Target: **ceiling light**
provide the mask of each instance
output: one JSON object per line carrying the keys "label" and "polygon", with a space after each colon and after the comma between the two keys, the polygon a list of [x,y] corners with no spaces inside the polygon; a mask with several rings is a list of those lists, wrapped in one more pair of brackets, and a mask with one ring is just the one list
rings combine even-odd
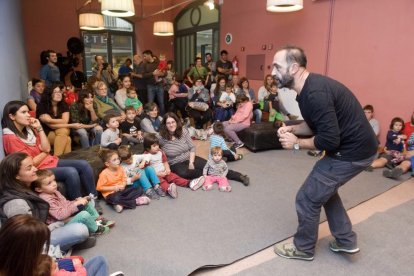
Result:
{"label": "ceiling light", "polygon": [[134,3],[133,0],[102,0],[101,6],[101,10],[102,14],[110,16],[123,17],[127,17],[135,15]]}
{"label": "ceiling light", "polygon": [[156,21],[158,22],[154,22],[153,30],[153,34],[157,36],[170,36],[174,35],[173,28],[173,24],[172,22],[164,21]]}
{"label": "ceiling light", "polygon": [[212,10],[215,8],[214,0],[208,0],[203,4],[207,6],[208,6],[209,9]]}
{"label": "ceiling light", "polygon": [[266,6],[267,11],[274,12],[291,12],[303,9],[303,0],[267,0],[267,8]]}
{"label": "ceiling light", "polygon": [[79,23],[80,29],[87,30],[103,30],[104,28],[104,20],[102,15],[100,14],[88,13],[84,13],[79,15]]}

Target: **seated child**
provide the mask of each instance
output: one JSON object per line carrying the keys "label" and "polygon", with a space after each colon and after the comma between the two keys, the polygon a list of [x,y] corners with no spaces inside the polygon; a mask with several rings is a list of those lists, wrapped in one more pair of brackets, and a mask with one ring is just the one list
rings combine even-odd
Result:
{"label": "seated child", "polygon": [[102,220],[102,225],[98,225],[96,220],[98,219],[99,215],[93,205],[90,201],[90,197],[82,197],[72,201],[67,200],[57,189],[57,184],[53,172],[48,170],[38,170],[36,173],[38,177],[36,181],[34,181],[34,189],[42,199],[49,203],[49,214],[46,223],[51,224],[58,221],[62,221],[65,223],[83,223],[88,229],[90,234],[100,235],[109,232],[109,228],[115,224],[113,221]]}
{"label": "seated child", "polygon": [[107,203],[113,206],[116,212],[120,213],[125,208],[135,209],[137,206],[150,204],[150,199],[143,195],[143,191],[141,187],[126,187],[127,182],[127,178],[123,168],[120,165],[120,159],[117,152],[109,149],[101,149],[99,154],[106,167],[100,174],[99,177],[96,189],[101,192]]}
{"label": "seated child", "polygon": [[122,141],[122,140],[119,136],[120,130],[119,132],[118,126],[119,128],[119,123],[117,120],[117,115],[113,114],[108,114],[104,116],[103,120],[106,125],[107,129],[102,133],[101,140],[101,147],[103,148],[107,148],[115,150],[118,148]]}
{"label": "seated child", "polygon": [[220,121],[225,121],[229,120],[234,113],[234,105],[236,101],[236,97],[233,91],[233,87],[231,83],[230,82],[226,84],[225,91],[222,92],[220,96],[219,100],[216,104],[215,115],[215,120]]}
{"label": "seated child", "polygon": [[159,141],[155,134],[147,134],[144,138],[144,145],[145,153],[149,153],[151,156],[150,161],[150,165],[154,168],[157,175],[160,180],[160,184],[161,188],[169,194],[173,198],[177,198],[178,194],[177,190],[176,185],[183,187],[188,187],[190,182],[190,181],[179,176],[172,172],[171,172],[169,164],[166,156],[164,152],[160,150],[159,145]]}
{"label": "seated child", "polygon": [[136,144],[141,143],[143,142],[143,138],[141,130],[140,121],[140,119],[136,117],[135,109],[131,106],[127,106],[125,109],[126,119],[120,125],[121,134],[122,140],[122,144],[127,144],[132,145]]}
{"label": "seated child", "polygon": [[[143,110],[143,106],[141,102],[138,98],[138,97],[137,93],[133,87],[132,87],[128,89],[127,90],[127,97],[125,101],[125,107],[132,106],[136,114],[136,115],[140,116],[141,115]],[[125,110],[126,112],[126,109]]]}
{"label": "seated child", "polygon": [[[225,162],[229,162],[233,161],[240,160],[243,158],[243,154],[237,154],[234,145],[230,148],[227,145],[224,138],[225,136],[223,123],[221,122],[215,122],[212,127],[213,131],[213,135],[212,133],[209,138],[210,146],[210,151],[213,147],[217,147],[217,146],[221,148],[223,152],[223,159]],[[211,158],[211,152],[209,152],[209,158]]]}
{"label": "seated child", "polygon": [[222,149],[219,147],[213,147],[211,150],[212,157],[208,160],[203,170],[203,174],[205,177],[205,181],[203,185],[203,190],[207,191],[212,189],[214,183],[218,183],[219,187],[219,191],[227,192],[231,192],[231,187],[226,177],[228,170],[227,164],[222,160]]}
{"label": "seated child", "polygon": [[269,122],[280,121],[284,121],[285,119],[283,115],[281,114],[280,109],[280,101],[278,96],[278,92],[276,83],[272,83],[270,93],[267,98],[269,106]]}
{"label": "seated child", "polygon": [[[404,141],[407,137],[401,133],[404,128],[404,122],[400,117],[396,117],[391,120],[390,129],[387,133],[386,141],[384,151],[384,153],[380,154],[379,158],[373,161],[373,163],[365,171],[371,171],[376,168],[382,168],[386,166],[391,169],[395,166],[404,161],[405,157],[403,153],[404,149]],[[399,176],[403,174],[402,170]],[[396,178],[395,176],[391,178]]]}
{"label": "seated child", "polygon": [[149,163],[150,155],[142,154],[143,155],[132,154],[130,147],[125,145],[121,145],[118,150],[118,154],[121,160],[121,165],[126,173],[127,179],[127,185],[132,185],[132,187],[136,187],[141,186],[146,194],[150,199],[154,199],[158,200],[160,197],[164,197],[166,196],[165,192],[161,189],[160,185],[160,181],[154,169],[151,166],[145,167],[146,163]]}

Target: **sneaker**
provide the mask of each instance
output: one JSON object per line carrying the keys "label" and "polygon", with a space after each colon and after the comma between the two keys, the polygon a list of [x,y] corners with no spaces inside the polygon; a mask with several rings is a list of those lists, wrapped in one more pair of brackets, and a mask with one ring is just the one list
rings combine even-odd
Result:
{"label": "sneaker", "polygon": [[148,205],[150,203],[151,199],[149,197],[145,196],[141,196],[137,198],[136,199],[136,205],[139,206],[144,205]]}
{"label": "sneaker", "polygon": [[117,272],[112,273],[108,276],[124,276],[125,274],[121,271],[117,271]]}
{"label": "sneaker", "polygon": [[219,191],[224,192],[231,192],[232,189],[231,186],[221,186],[223,187],[219,187]]}
{"label": "sneaker", "polygon": [[279,244],[274,246],[274,252],[278,255],[285,258],[290,259],[297,259],[302,260],[311,261],[315,258],[313,254],[306,253],[301,251],[297,249],[293,243],[287,243],[285,244]]}
{"label": "sneaker", "polygon": [[109,227],[100,225],[96,231],[96,232],[93,233],[94,236],[95,234],[95,236],[104,234],[109,233],[110,230]]}
{"label": "sneaker", "polygon": [[205,181],[205,177],[203,176],[202,175],[201,177],[191,180],[189,184],[189,187],[194,191],[198,189],[203,185]]}
{"label": "sneaker", "polygon": [[100,218],[102,219],[97,220],[98,227],[99,225],[104,226],[111,228],[115,225],[115,221],[108,220],[104,218]]}
{"label": "sneaker", "polygon": [[204,185],[202,189],[205,191],[208,191],[213,189],[213,185],[209,184],[210,185]]}
{"label": "sneaker", "polygon": [[175,183],[171,183],[168,188],[167,191],[167,192],[171,197],[175,199],[176,198],[178,197],[177,187]]}
{"label": "sneaker", "polygon": [[234,146],[235,149],[238,149],[244,147],[244,143],[240,142],[242,143],[236,143]]}
{"label": "sneaker", "polygon": [[121,213],[123,210],[123,206],[122,206],[118,204],[114,205],[113,206],[113,207],[117,213]]}
{"label": "sneaker", "polygon": [[166,194],[158,184],[158,187],[154,189],[157,194],[161,197],[165,197],[166,195]]}
{"label": "sneaker", "polygon": [[240,176],[240,179],[242,183],[246,186],[249,186],[250,182],[250,180],[248,176],[247,175],[244,175]]}
{"label": "sneaker", "polygon": [[153,189],[151,188],[149,189],[145,192],[146,196],[150,198],[150,199],[159,200],[160,198],[156,191]]}
{"label": "sneaker", "polygon": [[95,246],[96,244],[96,237],[91,236],[86,239],[86,240],[81,243],[77,244],[73,246],[73,249],[78,250],[82,250],[91,248]]}
{"label": "sneaker", "polygon": [[311,150],[307,151],[307,154],[314,157],[318,157],[322,155],[322,151],[316,150]]}
{"label": "sneaker", "polygon": [[288,114],[290,115],[287,115],[290,121],[291,120],[296,120],[300,117],[296,115]]}
{"label": "sneaker", "polygon": [[358,253],[361,250],[357,247],[349,247],[341,245],[336,242],[336,240],[334,240],[330,242],[329,247],[333,252],[342,252],[350,254]]}
{"label": "sneaker", "polygon": [[402,175],[403,174],[403,170],[401,168],[397,167],[391,170],[386,169],[386,170],[383,171],[383,176],[389,178],[396,179]]}

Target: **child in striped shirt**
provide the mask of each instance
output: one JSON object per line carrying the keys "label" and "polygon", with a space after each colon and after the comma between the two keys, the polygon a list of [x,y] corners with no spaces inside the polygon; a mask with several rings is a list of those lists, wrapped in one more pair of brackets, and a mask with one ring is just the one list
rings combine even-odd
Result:
{"label": "child in striped shirt", "polygon": [[[227,162],[235,161],[240,160],[243,158],[243,154],[238,154],[237,155],[236,150],[233,145],[231,148],[228,147],[224,139],[225,134],[224,131],[224,127],[222,123],[223,122],[215,122],[213,125],[213,133],[210,137],[209,139],[210,145],[210,150],[215,147],[220,147],[222,150],[223,160]],[[211,152],[209,152],[209,160],[211,157]]]}
{"label": "child in striped shirt", "polygon": [[207,191],[212,189],[214,183],[218,183],[219,187],[219,191],[226,192],[231,192],[231,187],[226,176],[228,172],[228,168],[226,163],[222,160],[223,155],[223,151],[220,147],[216,146],[211,149],[211,153],[212,157],[208,160],[203,170],[203,174],[205,177],[205,181],[203,185],[203,190]]}

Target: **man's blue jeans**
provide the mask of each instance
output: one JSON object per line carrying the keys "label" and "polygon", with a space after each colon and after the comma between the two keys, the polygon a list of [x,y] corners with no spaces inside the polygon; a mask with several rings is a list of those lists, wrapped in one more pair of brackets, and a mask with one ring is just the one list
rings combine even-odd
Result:
{"label": "man's blue jeans", "polygon": [[375,155],[369,158],[355,162],[343,161],[326,156],[317,162],[313,169],[296,195],[296,209],[299,223],[296,234],[294,236],[294,244],[299,250],[310,254],[314,254],[315,246],[317,242],[321,208],[323,205],[326,215],[330,230],[337,242],[344,246],[353,247],[357,245],[356,233],[352,231],[352,224],[338,194],[338,189],[344,184],[361,172],[373,162]]}
{"label": "man's blue jeans", "polygon": [[157,98],[157,101],[160,113],[161,116],[165,114],[164,97],[164,90],[162,84],[157,84],[153,85],[149,84],[147,86],[147,93],[148,101],[149,103],[154,102],[155,98]]}

